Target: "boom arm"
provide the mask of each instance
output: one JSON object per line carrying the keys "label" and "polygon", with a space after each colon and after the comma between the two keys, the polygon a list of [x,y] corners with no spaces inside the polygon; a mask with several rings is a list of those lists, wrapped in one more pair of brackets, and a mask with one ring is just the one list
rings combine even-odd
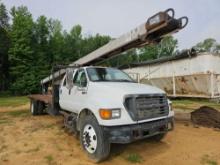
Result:
{"label": "boom arm", "polygon": [[[162,38],[169,34],[172,34],[182,29],[186,26],[188,22],[188,18],[186,17],[182,17],[178,19],[175,18],[175,13],[173,9],[167,9],[166,11],[160,12],[156,14],[151,17],[143,24],[134,29],[129,32],[110,42],[96,50],[85,56],[70,64],[70,66],[79,65],[81,66],[86,65],[91,65],[109,58],[128,50],[132,48],[140,47],[153,43],[155,44],[160,42]],[[55,78],[59,75],[66,73],[64,69],[58,72],[60,73],[54,73],[53,77],[52,74],[41,81],[41,84],[44,84],[50,81],[51,81],[52,77]]]}

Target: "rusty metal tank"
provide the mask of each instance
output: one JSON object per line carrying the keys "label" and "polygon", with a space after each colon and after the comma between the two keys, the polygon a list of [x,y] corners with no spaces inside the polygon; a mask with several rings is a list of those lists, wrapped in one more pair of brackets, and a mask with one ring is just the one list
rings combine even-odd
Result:
{"label": "rusty metal tank", "polygon": [[210,98],[220,98],[220,54],[206,53],[186,53],[181,55],[165,58],[155,60],[147,62],[143,62],[138,64],[134,64],[123,70],[128,73],[135,79],[141,83],[148,84],[159,87],[160,88],[167,92],[168,96],[175,97],[187,97]]}

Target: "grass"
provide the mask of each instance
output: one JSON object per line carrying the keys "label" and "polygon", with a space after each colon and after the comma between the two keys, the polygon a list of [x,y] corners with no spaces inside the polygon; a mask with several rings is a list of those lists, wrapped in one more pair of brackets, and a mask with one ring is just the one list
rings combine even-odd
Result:
{"label": "grass", "polygon": [[211,107],[220,111],[220,104],[218,103],[213,102],[206,99],[175,99],[173,100],[172,101],[174,110],[175,109],[191,110],[199,109],[198,108],[202,106],[207,106]]}
{"label": "grass", "polygon": [[218,164],[215,160],[211,159],[209,155],[204,155],[201,160],[201,164],[206,165],[218,165]]}
{"label": "grass", "polygon": [[5,97],[1,96],[0,99],[0,107],[9,107],[7,106],[14,107],[24,105],[28,103],[29,101],[29,99],[25,96],[7,96]]}
{"label": "grass", "polygon": [[132,153],[128,154],[128,156],[126,158],[126,160],[132,163],[141,163],[143,159],[142,158],[139,154],[133,153]]}
{"label": "grass", "polygon": [[0,119],[0,125],[3,124],[11,124],[13,122],[10,120]]}
{"label": "grass", "polygon": [[55,124],[47,124],[49,125],[44,125],[43,128],[48,129],[54,128]]}
{"label": "grass", "polygon": [[38,152],[42,146],[43,145],[40,145],[32,149],[30,149],[24,152],[28,153],[33,152]]}
{"label": "grass", "polygon": [[12,117],[25,117],[29,115],[31,113],[29,111],[25,110],[21,110],[17,111],[13,111],[5,112],[1,112],[0,114],[5,115]]}
{"label": "grass", "polygon": [[43,157],[47,160],[48,164],[52,164],[52,163],[54,159],[52,155],[46,155],[48,156]]}
{"label": "grass", "polygon": [[0,115],[1,116],[0,119],[0,125],[3,124],[9,124],[13,123],[13,121],[6,117],[1,115],[1,112]]}

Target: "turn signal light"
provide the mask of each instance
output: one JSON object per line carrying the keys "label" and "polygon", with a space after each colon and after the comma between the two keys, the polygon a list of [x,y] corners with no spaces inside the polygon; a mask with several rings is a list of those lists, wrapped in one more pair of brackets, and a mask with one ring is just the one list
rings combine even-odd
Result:
{"label": "turn signal light", "polygon": [[111,119],[112,115],[112,112],[108,109],[100,109],[99,112],[101,118],[104,119]]}
{"label": "turn signal light", "polygon": [[99,112],[101,118],[105,120],[112,119],[120,118],[121,114],[121,110],[119,109],[100,109]]}

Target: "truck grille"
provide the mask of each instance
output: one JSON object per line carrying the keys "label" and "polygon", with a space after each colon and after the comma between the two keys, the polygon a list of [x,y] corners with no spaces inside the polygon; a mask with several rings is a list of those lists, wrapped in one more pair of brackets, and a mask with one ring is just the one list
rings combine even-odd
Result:
{"label": "truck grille", "polygon": [[143,120],[160,117],[167,116],[169,112],[169,109],[167,99],[165,94],[153,94],[149,95],[130,95],[125,98],[124,105],[127,110],[134,121],[135,120]]}

